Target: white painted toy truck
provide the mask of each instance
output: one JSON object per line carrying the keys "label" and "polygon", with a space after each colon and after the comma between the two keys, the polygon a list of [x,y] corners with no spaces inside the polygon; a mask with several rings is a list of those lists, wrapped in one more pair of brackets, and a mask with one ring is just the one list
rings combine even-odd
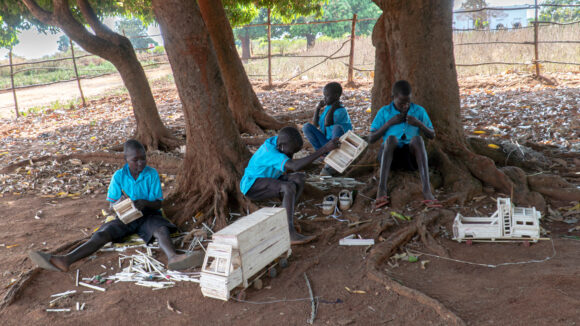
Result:
{"label": "white painted toy truck", "polygon": [[514,207],[509,198],[497,198],[497,211],[491,217],[465,217],[458,213],[453,224],[453,230],[454,240],[460,242],[474,240],[488,240],[517,241],[519,240],[537,242],[540,238],[540,223],[541,213],[534,208]]}
{"label": "white painted toy truck", "polygon": [[241,219],[212,235],[212,241],[208,246],[201,273],[200,286],[204,296],[228,301],[233,290],[238,287],[247,288],[256,277],[258,273],[268,266],[272,265],[277,259],[285,259],[291,254],[290,243],[290,238],[285,208],[263,208]]}

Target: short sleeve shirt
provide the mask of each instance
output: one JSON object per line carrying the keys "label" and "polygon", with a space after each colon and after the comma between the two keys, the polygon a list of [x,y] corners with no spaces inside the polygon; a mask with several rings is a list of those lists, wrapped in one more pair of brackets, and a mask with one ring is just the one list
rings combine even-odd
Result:
{"label": "short sleeve shirt", "polygon": [[[383,136],[383,142],[385,142],[389,136],[393,135],[397,138],[399,146],[409,144],[412,138],[420,134],[420,130],[419,127],[413,126],[405,122],[403,122],[392,126],[387,130]],[[392,118],[401,113],[396,108],[393,102],[390,104],[381,108],[375,117],[371,125],[370,131],[374,132],[379,129]],[[425,109],[419,105],[411,103],[407,115],[413,116],[423,123],[428,128],[433,129],[432,123]]]}
{"label": "short sleeve shirt", "polygon": [[324,110],[319,119],[320,129],[325,136],[328,141],[332,138],[332,127],[335,125],[341,125],[345,132],[353,129],[351,121],[349,115],[347,111],[344,107],[340,107],[335,110],[333,115],[334,121],[334,125],[330,126],[325,126],[325,119],[327,114],[331,107],[331,105],[327,105]]}
{"label": "short sleeve shirt", "polygon": [[160,179],[158,173],[154,168],[147,166],[145,167],[136,180],[132,177],[127,163],[123,168],[116,171],[112,178],[108,189],[107,200],[111,202],[115,202],[120,199],[124,192],[132,201],[141,200],[154,201],[163,199]]}
{"label": "short sleeve shirt", "polygon": [[285,164],[290,158],[277,149],[277,140],[278,136],[274,136],[265,141],[251,158],[245,171],[240,183],[240,190],[245,195],[254,183],[257,178],[269,178],[278,179],[285,171]]}

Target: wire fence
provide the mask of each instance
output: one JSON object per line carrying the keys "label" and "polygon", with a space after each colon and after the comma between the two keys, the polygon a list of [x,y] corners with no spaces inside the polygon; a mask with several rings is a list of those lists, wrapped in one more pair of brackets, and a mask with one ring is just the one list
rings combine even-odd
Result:
{"label": "wire fence", "polygon": [[[246,25],[242,27],[263,27],[267,29],[266,38],[266,53],[243,58],[248,75],[253,78],[267,77],[268,85],[272,85],[274,76],[285,83],[304,75],[329,62],[340,62],[338,66],[346,69],[347,84],[354,83],[355,73],[372,75],[374,68],[374,51],[369,37],[363,38],[356,36],[357,27],[361,22],[376,21],[376,18],[358,18],[356,14],[350,19],[281,24],[271,23],[269,11],[267,23]],[[531,26],[496,26],[496,29],[482,28],[472,28],[454,29],[454,47],[457,67],[463,69],[470,69],[483,66],[522,66],[533,69],[532,73],[539,77],[542,67],[550,65],[580,66],[580,46],[574,51],[554,47],[580,44],[580,21],[565,22],[541,21],[537,18],[541,7],[580,7],[574,4],[562,5],[538,4],[536,0],[534,5],[493,7],[488,7],[468,10],[464,9],[456,10],[454,14],[467,14],[481,12],[499,12],[517,10],[534,10],[534,19],[530,21]],[[8,64],[0,65],[0,72],[4,69],[9,68],[10,88],[0,88],[0,92],[12,91],[14,104],[15,116],[19,116],[17,90],[28,88],[72,81],[76,80],[82,102],[86,105],[81,83],[83,79],[93,78],[117,73],[113,66],[105,67],[96,65],[93,61],[103,61],[96,56],[89,54],[75,55],[74,44],[70,42],[71,56],[47,60],[15,62],[10,48]],[[300,25],[336,24],[350,22],[350,35],[345,40],[335,41],[333,45],[325,44],[321,52],[298,50],[288,53],[280,46],[278,53],[273,53],[272,48],[274,41],[271,36],[272,27]],[[45,82],[35,82],[16,85],[15,78],[18,74],[30,75],[38,71],[67,71],[67,77]],[[138,54],[144,68],[169,64],[165,52],[154,51]],[[491,56],[491,53],[498,52],[497,48],[513,46],[505,50],[499,57],[513,59],[508,61]],[[273,59],[277,60],[278,73],[273,73]],[[289,65],[288,59],[297,59],[301,61]],[[59,66],[58,62],[67,62],[70,66]],[[540,39],[540,35],[546,35],[548,39]],[[541,47],[550,47],[544,51],[540,52]],[[562,32],[561,28],[568,28],[567,32]],[[143,37],[152,37],[160,35],[148,35]],[[267,65],[263,65],[263,60],[267,60]],[[552,30],[554,26],[561,30]]]}

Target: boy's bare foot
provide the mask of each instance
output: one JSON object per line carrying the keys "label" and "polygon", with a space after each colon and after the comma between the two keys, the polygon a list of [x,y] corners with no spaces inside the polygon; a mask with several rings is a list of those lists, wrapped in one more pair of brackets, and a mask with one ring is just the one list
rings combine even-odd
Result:
{"label": "boy's bare foot", "polygon": [[298,233],[293,233],[295,234],[291,234],[291,245],[299,245],[308,243],[314,240],[316,237],[315,235],[307,236],[302,235]]}
{"label": "boy's bare foot", "polygon": [[49,253],[38,251],[30,251],[29,254],[29,258],[39,267],[47,270],[67,272],[69,267],[64,261],[61,257],[54,256]]}
{"label": "boy's bare foot", "polygon": [[195,251],[190,254],[186,254],[176,255],[168,259],[168,269],[173,270],[183,270],[191,268],[199,267],[203,264],[204,254],[202,251]]}

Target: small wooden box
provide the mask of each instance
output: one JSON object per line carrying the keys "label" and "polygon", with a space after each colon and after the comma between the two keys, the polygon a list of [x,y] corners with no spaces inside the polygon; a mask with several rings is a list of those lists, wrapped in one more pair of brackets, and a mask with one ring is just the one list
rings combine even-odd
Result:
{"label": "small wooden box", "polygon": [[348,167],[364,150],[368,146],[367,142],[350,130],[339,138],[341,143],[340,147],[330,152],[323,161],[340,173],[344,172]]}
{"label": "small wooden box", "polygon": [[129,198],[124,200],[117,203],[113,205],[113,209],[116,213],[118,217],[123,223],[127,224],[143,216],[142,212],[135,208],[133,201]]}
{"label": "small wooden box", "polygon": [[227,227],[212,235],[212,242],[208,246],[201,273],[200,284],[204,296],[228,301],[231,290],[239,286],[248,287],[250,279],[267,266],[283,255],[288,256],[290,252],[290,236],[285,208],[263,208],[253,213],[240,219]]}

